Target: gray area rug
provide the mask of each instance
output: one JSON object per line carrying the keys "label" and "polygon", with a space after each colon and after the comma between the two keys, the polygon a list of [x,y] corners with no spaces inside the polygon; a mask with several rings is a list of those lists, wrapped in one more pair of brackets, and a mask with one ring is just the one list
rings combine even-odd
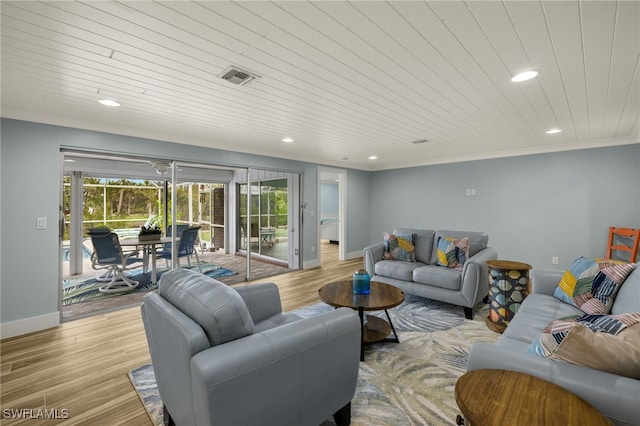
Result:
{"label": "gray area rug", "polygon": [[[365,352],[365,362],[361,362],[357,387],[352,403],[352,425],[454,425],[456,416],[459,412],[454,396],[454,387],[457,380],[465,371],[470,348],[475,341],[494,342],[499,335],[487,329],[484,320],[488,313],[488,306],[482,306],[471,320],[465,319],[462,308],[444,303],[409,295],[403,304],[389,311],[401,343],[383,342],[367,345]],[[151,363],[130,371],[129,377],[155,425],[162,425],[162,404],[157,389]],[[333,308],[323,302],[295,311],[301,317],[310,317]],[[328,419],[322,426],[334,425],[333,419]],[[384,317],[384,311],[369,313]]]}

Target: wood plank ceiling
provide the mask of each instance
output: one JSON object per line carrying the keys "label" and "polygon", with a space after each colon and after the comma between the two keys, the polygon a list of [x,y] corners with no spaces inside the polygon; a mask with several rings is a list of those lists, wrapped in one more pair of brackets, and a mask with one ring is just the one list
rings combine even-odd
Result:
{"label": "wood plank ceiling", "polygon": [[[640,1],[508,1],[325,1],[87,2],[1,1],[2,71],[2,117],[26,120],[313,162],[340,167],[375,170],[639,142],[640,104]],[[245,86],[235,85],[218,77],[232,64],[260,77]],[[509,81],[512,75],[527,68],[539,71],[538,77],[520,84]],[[108,108],[96,102],[104,97],[120,102],[119,108]],[[563,132],[549,136],[546,129],[560,128]]]}

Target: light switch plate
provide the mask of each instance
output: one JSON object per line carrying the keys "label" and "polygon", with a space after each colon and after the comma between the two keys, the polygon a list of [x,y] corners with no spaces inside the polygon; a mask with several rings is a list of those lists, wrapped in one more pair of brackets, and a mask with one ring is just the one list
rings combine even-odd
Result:
{"label": "light switch plate", "polygon": [[45,217],[38,217],[37,220],[36,229],[39,230],[43,230],[47,228],[47,218]]}

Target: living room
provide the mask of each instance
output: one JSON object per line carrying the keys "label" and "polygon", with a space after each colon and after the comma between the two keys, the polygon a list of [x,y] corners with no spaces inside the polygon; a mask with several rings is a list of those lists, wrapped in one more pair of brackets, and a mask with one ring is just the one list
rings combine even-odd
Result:
{"label": "living room", "polygon": [[[472,153],[453,144],[445,154],[429,151],[429,142],[415,146],[422,151],[404,151],[406,166],[379,167],[365,160],[358,164],[338,159],[333,162],[293,159],[288,156],[249,152],[233,138],[221,146],[207,147],[200,143],[176,143],[181,137],[170,132],[154,131],[150,134],[124,125],[116,135],[111,112],[85,126],[78,125],[75,118],[57,113],[55,121],[42,110],[30,116],[20,104],[8,105],[3,95],[1,162],[2,199],[1,204],[1,327],[2,339],[56,327],[60,324],[59,289],[51,284],[59,282],[59,257],[58,222],[61,194],[62,151],[72,151],[161,157],[165,159],[216,164],[229,164],[303,174],[300,203],[305,205],[301,234],[301,250],[303,269],[319,266],[319,221],[310,219],[312,211],[319,212],[318,168],[328,166],[343,169],[346,175],[345,232],[343,239],[347,259],[359,259],[365,246],[381,241],[384,233],[400,227],[485,231],[500,257],[525,262],[537,269],[565,270],[579,256],[597,257],[605,254],[608,226],[640,228],[640,154],[637,73],[622,100],[628,102],[626,117],[633,116],[627,132],[591,137],[557,139],[557,135],[544,135],[544,128],[536,129],[547,139],[537,147],[510,150],[508,146],[485,153]],[[36,229],[37,218],[46,218],[46,228]],[[637,44],[632,63],[638,64]],[[386,157],[400,156],[390,149]],[[3,68],[3,93],[7,83]],[[437,149],[447,151],[445,143]],[[622,111],[626,105],[616,104]]]}

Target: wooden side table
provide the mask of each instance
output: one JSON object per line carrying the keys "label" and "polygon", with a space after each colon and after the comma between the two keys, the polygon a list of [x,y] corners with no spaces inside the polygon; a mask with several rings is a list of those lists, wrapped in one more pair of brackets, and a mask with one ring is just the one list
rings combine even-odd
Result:
{"label": "wooden side table", "polygon": [[506,260],[492,260],[485,262],[489,268],[489,300],[490,304],[489,315],[486,321],[487,325],[491,330],[502,333],[518,310],[521,303],[528,294],[529,274],[529,270],[532,269],[531,265],[521,262]]}
{"label": "wooden side table", "polygon": [[484,369],[467,372],[457,381],[455,387],[455,399],[465,419],[458,419],[457,424],[491,426],[514,425],[541,426],[611,426],[609,420],[584,400],[570,392],[552,383],[530,375],[513,371],[490,369]]}

